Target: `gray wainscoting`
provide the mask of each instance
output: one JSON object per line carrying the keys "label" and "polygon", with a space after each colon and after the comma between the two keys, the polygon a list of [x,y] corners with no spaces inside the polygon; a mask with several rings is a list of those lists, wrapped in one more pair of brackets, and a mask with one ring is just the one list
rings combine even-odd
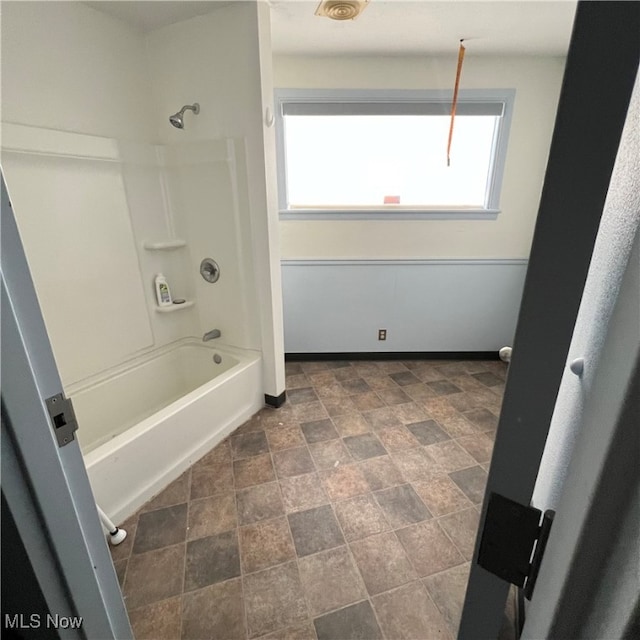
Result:
{"label": "gray wainscoting", "polygon": [[[282,260],[285,352],[292,353],[371,352],[453,352],[492,351],[511,344],[514,334],[527,265],[526,259],[439,259],[435,260]],[[378,341],[378,329],[387,329],[387,341]]]}

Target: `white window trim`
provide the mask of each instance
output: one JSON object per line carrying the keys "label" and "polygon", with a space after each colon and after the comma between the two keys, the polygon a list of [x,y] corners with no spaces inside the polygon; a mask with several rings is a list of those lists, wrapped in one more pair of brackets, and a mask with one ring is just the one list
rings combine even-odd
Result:
{"label": "white window trim", "polygon": [[278,192],[280,220],[336,220],[377,219],[381,220],[438,219],[496,219],[500,212],[499,203],[506,158],[515,94],[515,89],[475,89],[459,91],[458,103],[504,103],[504,112],[499,125],[496,129],[496,139],[487,189],[487,199],[485,207],[460,209],[450,208],[404,208],[391,210],[387,208],[337,209],[289,209],[287,201],[286,170],[283,105],[288,102],[317,104],[341,102],[376,103],[414,103],[418,102],[441,103],[445,114],[449,112],[453,91],[435,90],[355,90],[333,89],[275,89],[277,163]]}

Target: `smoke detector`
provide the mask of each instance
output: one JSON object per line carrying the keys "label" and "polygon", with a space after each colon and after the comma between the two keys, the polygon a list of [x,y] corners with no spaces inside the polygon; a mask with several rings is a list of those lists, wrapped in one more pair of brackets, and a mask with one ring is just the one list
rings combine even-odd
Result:
{"label": "smoke detector", "polygon": [[348,20],[354,20],[365,9],[370,0],[322,0],[315,11],[315,15],[341,21]]}

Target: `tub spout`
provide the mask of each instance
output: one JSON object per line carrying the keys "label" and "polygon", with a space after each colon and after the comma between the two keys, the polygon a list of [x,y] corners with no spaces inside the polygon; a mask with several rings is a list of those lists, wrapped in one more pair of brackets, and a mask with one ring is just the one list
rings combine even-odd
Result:
{"label": "tub spout", "polygon": [[204,342],[212,340],[221,337],[221,331],[218,329],[214,329],[204,334],[203,339]]}

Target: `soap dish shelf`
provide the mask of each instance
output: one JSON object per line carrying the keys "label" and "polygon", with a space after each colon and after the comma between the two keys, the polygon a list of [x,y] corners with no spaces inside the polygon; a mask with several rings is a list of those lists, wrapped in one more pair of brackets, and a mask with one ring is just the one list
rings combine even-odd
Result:
{"label": "soap dish shelf", "polygon": [[147,241],[143,242],[143,248],[147,250],[153,251],[172,250],[181,248],[187,246],[187,242],[182,239],[177,238],[175,239],[155,242],[151,241]]}
{"label": "soap dish shelf", "polygon": [[195,305],[195,301],[185,301],[184,303],[178,304],[173,304],[170,306],[156,306],[155,309],[158,313],[170,313],[189,308],[193,307]]}

